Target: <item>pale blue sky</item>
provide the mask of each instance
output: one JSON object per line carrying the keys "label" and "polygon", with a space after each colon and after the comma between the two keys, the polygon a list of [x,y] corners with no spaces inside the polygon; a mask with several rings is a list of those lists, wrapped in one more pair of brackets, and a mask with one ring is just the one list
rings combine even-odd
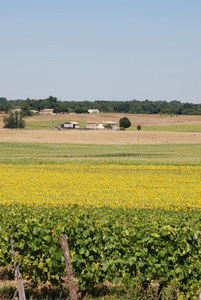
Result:
{"label": "pale blue sky", "polygon": [[45,98],[51,95],[63,100],[130,100],[134,99],[165,100],[169,101],[176,99],[185,102],[201,103],[201,0],[82,0],[0,0],[0,96],[8,99]]}

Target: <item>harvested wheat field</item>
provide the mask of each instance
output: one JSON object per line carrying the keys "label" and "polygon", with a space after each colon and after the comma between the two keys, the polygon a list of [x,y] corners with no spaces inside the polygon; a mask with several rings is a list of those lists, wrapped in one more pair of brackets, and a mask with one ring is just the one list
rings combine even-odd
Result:
{"label": "harvested wheat field", "polygon": [[191,133],[193,132],[161,132],[151,131],[147,132],[139,131],[96,131],[74,130],[60,130],[10,130],[2,129],[0,132],[0,142],[19,142],[52,143],[80,144],[102,144],[106,145],[125,144],[149,144],[182,143],[201,143],[201,133],[199,132]]}
{"label": "harvested wheat field", "polygon": [[[69,131],[45,130],[16,130],[0,129],[0,142],[24,142],[47,143],[64,143],[68,144],[72,143],[77,144],[106,144],[110,145],[121,144],[153,144],[176,143],[201,143],[201,132],[189,132],[147,131],[100,131],[95,131],[75,130]],[[119,119],[124,116],[128,117],[133,125],[141,124],[143,126],[181,125],[184,124],[188,125],[201,124],[201,116],[196,116],[182,115],[178,116],[162,115],[146,115],[122,114],[112,113],[90,114],[78,114],[70,113],[72,114],[52,115],[41,115],[25,118],[26,122],[35,122],[57,120],[61,120],[61,124],[66,118],[66,121],[70,120],[81,121],[114,121],[119,122]],[[3,128],[3,114],[0,117],[0,128]]]}

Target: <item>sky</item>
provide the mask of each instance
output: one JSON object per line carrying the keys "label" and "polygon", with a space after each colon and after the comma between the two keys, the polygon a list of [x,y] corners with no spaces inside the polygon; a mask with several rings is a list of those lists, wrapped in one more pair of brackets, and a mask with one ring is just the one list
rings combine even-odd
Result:
{"label": "sky", "polygon": [[43,99],[52,95],[63,101],[122,100],[164,100],[168,101],[177,100],[182,102],[201,103],[201,0],[195,0],[37,0],[0,0],[0,96],[9,99]]}

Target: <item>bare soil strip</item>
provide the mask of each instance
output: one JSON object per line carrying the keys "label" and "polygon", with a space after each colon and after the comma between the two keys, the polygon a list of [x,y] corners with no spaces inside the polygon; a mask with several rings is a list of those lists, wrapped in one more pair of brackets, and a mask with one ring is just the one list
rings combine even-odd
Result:
{"label": "bare soil strip", "polygon": [[77,144],[102,144],[107,145],[128,144],[173,144],[171,143],[180,144],[201,143],[201,132],[164,132],[148,131],[150,132],[142,131],[100,131],[70,130],[16,130],[0,129],[0,142],[21,142],[44,143],[54,143]]}

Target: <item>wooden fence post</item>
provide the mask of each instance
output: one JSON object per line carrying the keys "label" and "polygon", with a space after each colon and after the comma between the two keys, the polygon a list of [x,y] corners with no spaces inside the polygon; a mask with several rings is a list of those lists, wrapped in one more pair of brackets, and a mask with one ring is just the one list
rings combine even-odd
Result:
{"label": "wooden fence post", "polygon": [[66,235],[60,235],[60,239],[63,253],[64,255],[66,268],[67,274],[67,280],[69,288],[70,299],[73,300],[78,300],[78,298],[76,292],[75,286],[73,278],[72,268],[70,258],[69,250],[68,246],[67,239]]}
{"label": "wooden fence post", "polygon": [[16,263],[16,252],[14,248],[14,238],[12,234],[10,236],[11,249],[14,262],[15,274],[15,279],[17,282],[19,298],[21,300],[26,300],[26,298],[24,288],[22,276],[20,272],[18,263]]}

